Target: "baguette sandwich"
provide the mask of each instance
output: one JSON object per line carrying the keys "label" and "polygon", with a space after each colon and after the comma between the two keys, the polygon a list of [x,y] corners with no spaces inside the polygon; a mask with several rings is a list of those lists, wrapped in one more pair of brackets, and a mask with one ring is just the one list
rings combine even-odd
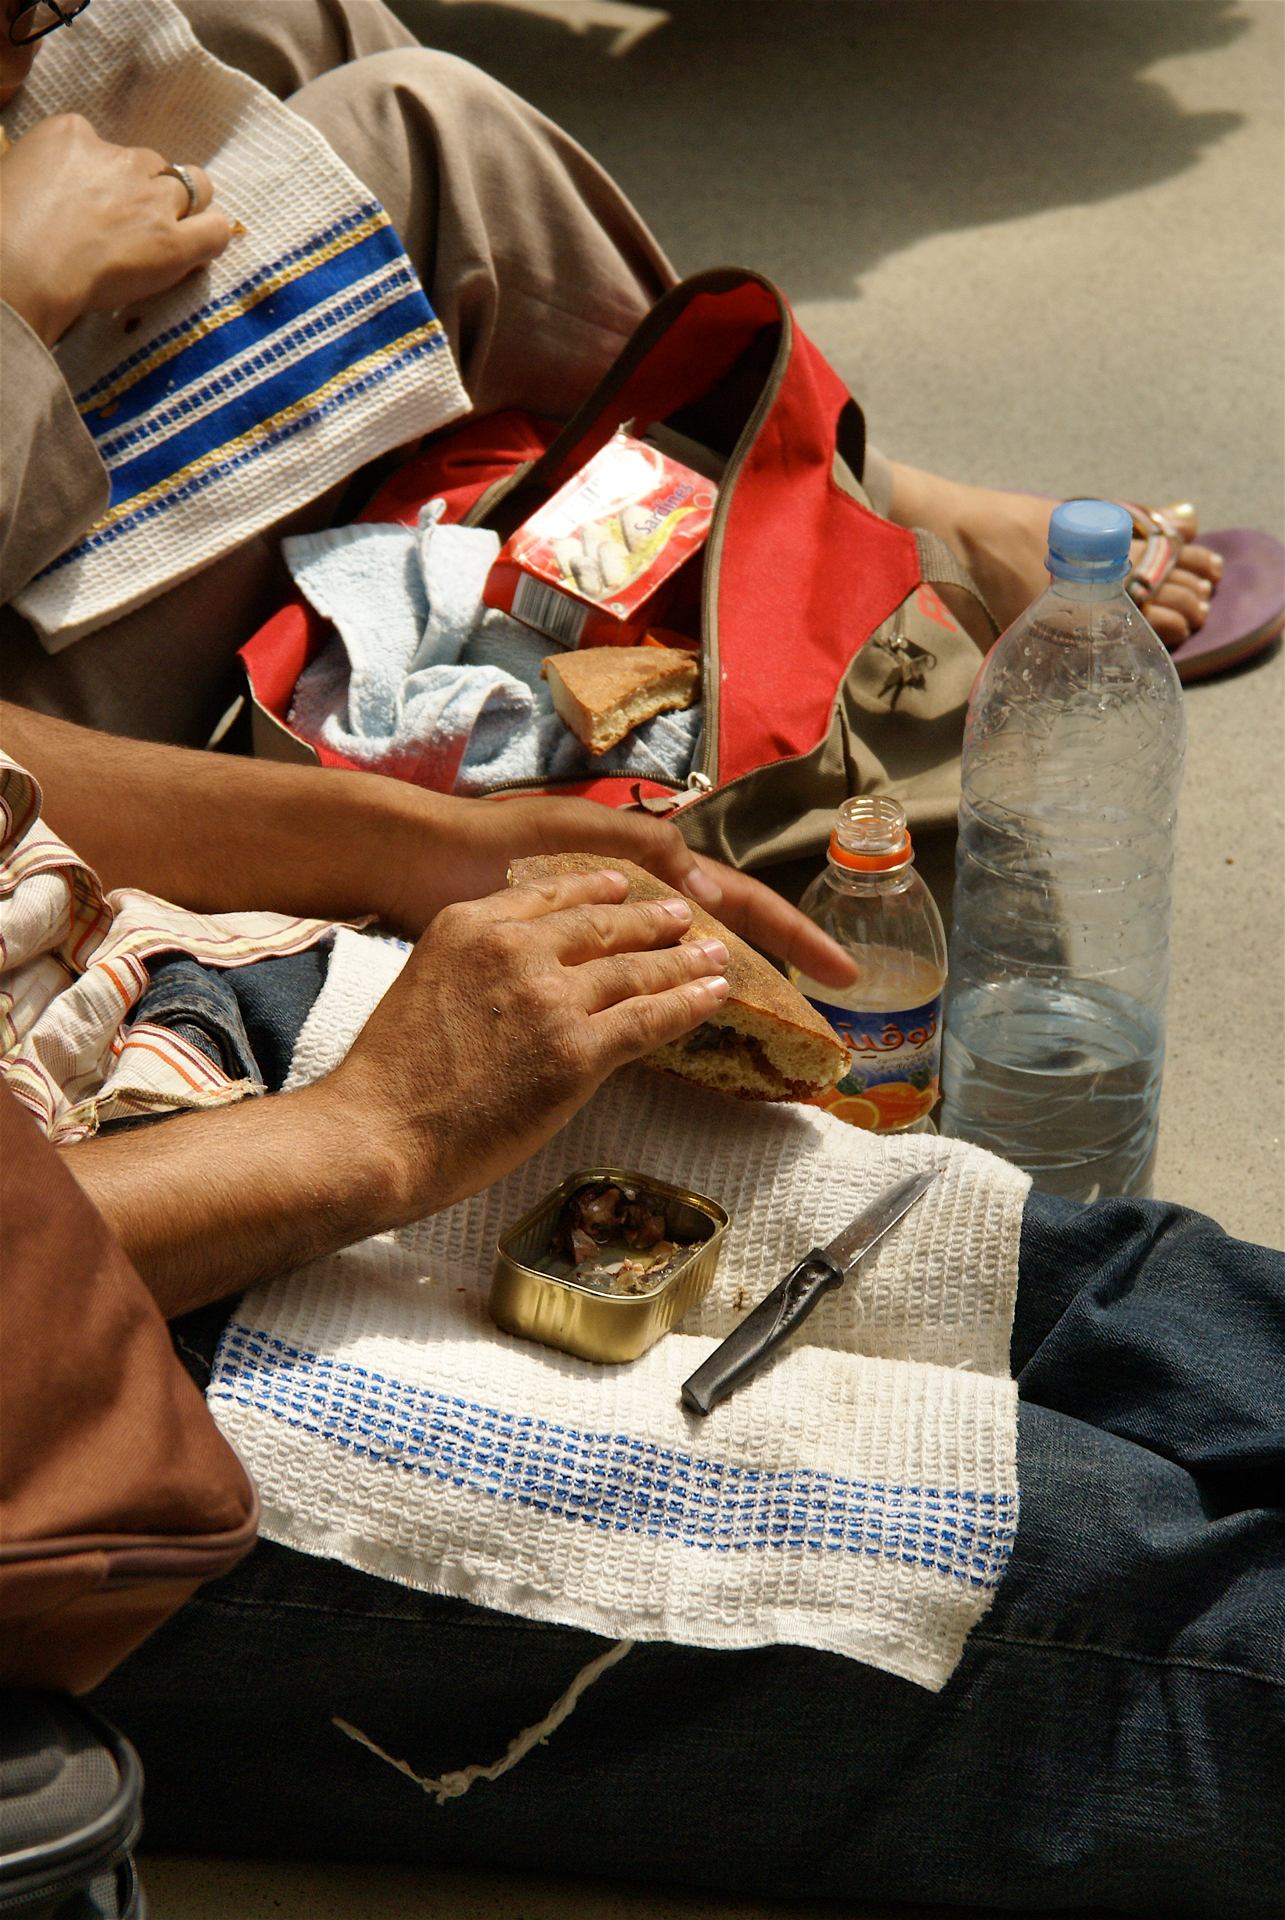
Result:
{"label": "baguette sandwich", "polygon": [[601,754],[624,739],[633,729],[662,712],[690,707],[698,693],[699,667],[695,656],[676,648],[646,645],[637,647],[598,646],[546,657],[542,667],[557,714],[593,755]]}
{"label": "baguette sandwich", "polygon": [[[719,938],[728,948],[729,995],[710,1020],[646,1057],[646,1065],[748,1100],[804,1100],[827,1091],[842,1075],[848,1063],[847,1047],[800,993],[770,963],[698,905],[690,901],[692,920],[683,942]],[[598,871],[606,864],[627,877],[630,901],[657,901],[676,896],[676,890],[629,862],[578,853],[518,859],[508,868],[510,885],[544,881],[567,874]]]}

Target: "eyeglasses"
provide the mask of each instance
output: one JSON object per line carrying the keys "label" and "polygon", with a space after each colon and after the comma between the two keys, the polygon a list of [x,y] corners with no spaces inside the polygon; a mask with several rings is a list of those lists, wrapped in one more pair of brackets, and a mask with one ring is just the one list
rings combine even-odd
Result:
{"label": "eyeglasses", "polygon": [[33,0],[18,0],[18,4],[11,5],[8,10],[8,38],[11,45],[18,46],[27,45],[69,23],[86,9],[91,0]]}

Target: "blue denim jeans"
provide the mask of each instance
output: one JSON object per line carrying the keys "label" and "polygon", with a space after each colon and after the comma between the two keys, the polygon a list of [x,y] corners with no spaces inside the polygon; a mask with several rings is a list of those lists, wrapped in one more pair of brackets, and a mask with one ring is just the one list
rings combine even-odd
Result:
{"label": "blue denim jeans", "polygon": [[326,977],[330,945],[328,939],[300,953],[259,961],[244,967],[224,970],[203,965],[185,954],[167,951],[149,962],[149,981],[131,1017],[173,1029],[230,1075],[276,1091],[285,1082],[297,1037]]}
{"label": "blue denim jeans", "polygon": [[1019,1385],[1020,1526],[1009,1573],[946,1688],[937,1696],[852,1661],[784,1645],[724,1654],[664,1644],[642,1646],[602,1676],[555,1734],[503,1777],[442,1806],[332,1725],[341,1716],[423,1776],[499,1758],[518,1730],[535,1723],[602,1644],[586,1633],[535,1624],[395,1585],[264,1542],[235,1574],[204,1589],[110,1678],[94,1702],[138,1744],[147,1770],[147,1839],[164,1848],[486,1867],[705,1886],[767,1897],[1100,1909],[1172,1915],[1281,1916],[1285,1894],[1285,1262],[1179,1207],[1112,1200],[1084,1208],[1035,1196],[1025,1211],[1012,1361]]}

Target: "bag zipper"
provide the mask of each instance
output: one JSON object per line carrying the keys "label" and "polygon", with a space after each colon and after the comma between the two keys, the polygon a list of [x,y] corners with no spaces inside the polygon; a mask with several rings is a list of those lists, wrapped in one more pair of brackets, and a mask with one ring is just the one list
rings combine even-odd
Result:
{"label": "bag zipper", "polygon": [[482,794],[467,797],[487,798],[506,792],[523,790],[538,794],[557,787],[580,785],[590,778],[644,781],[651,785],[667,787],[676,797],[691,789],[690,799],[677,799],[669,811],[675,811],[711,791],[713,783],[708,775],[698,770],[690,771],[683,781],[671,781],[650,770],[628,768],[607,770],[597,775],[589,768],[548,780],[510,779],[489,787]]}

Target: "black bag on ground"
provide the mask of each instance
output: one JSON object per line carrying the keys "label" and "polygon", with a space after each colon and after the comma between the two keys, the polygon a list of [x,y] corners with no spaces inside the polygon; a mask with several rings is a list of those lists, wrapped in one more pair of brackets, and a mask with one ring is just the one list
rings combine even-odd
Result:
{"label": "black bag on ground", "polygon": [[131,1855],[141,1827],[142,1770],[134,1748],[99,1716],[64,1694],[7,1690],[0,1694],[0,1916],[21,1916],[21,1920],[145,1920],[146,1909]]}

